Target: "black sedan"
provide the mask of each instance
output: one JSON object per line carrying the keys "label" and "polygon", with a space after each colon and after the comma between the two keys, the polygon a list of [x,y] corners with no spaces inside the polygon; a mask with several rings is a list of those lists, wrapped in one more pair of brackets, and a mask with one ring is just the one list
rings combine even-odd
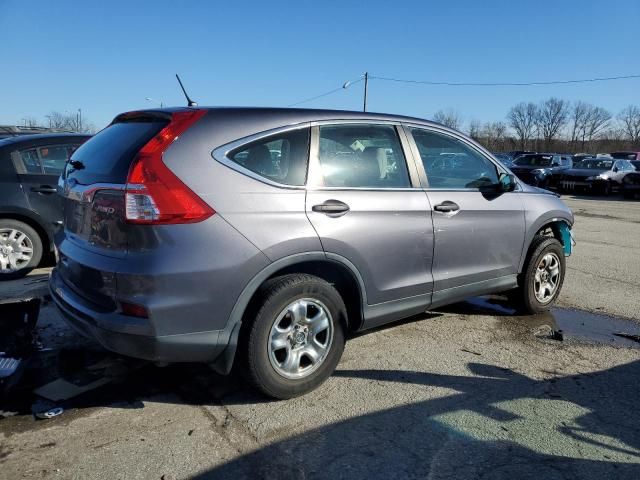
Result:
{"label": "black sedan", "polygon": [[58,179],[72,152],[88,139],[89,135],[57,133],[15,136],[0,140],[0,280],[19,278],[38,266],[42,258],[53,251],[53,237],[56,227],[62,220],[62,197],[56,194]]}
{"label": "black sedan", "polygon": [[586,158],[579,162],[575,163],[573,168],[565,170],[560,178],[559,187],[562,192],[572,192],[581,191],[589,193],[598,193],[606,195],[611,194],[613,190],[617,190],[621,188],[623,178],[630,172],[635,170],[632,164],[627,160],[617,160],[610,158],[602,157],[604,158]]}
{"label": "black sedan", "polygon": [[564,171],[572,167],[572,161],[570,156],[557,154],[547,153],[549,154],[528,154],[522,155],[515,159],[512,166],[510,167],[511,171],[523,181],[528,184],[546,189],[555,188],[560,177]]}

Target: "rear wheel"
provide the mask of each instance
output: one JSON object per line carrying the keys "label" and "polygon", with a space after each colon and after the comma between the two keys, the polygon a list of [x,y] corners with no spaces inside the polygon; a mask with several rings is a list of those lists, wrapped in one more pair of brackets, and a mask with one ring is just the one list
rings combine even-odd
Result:
{"label": "rear wheel", "polygon": [[25,223],[11,219],[2,219],[0,222],[0,280],[7,280],[20,278],[26,275],[33,269],[37,267],[42,257],[43,248],[41,239],[35,230]]}
{"label": "rear wheel", "polygon": [[523,271],[519,279],[519,286],[516,290],[512,291],[510,296],[524,312],[534,314],[548,310],[555,302],[561,290],[563,284],[565,271],[565,260],[563,248],[560,242],[553,237],[537,236],[532,242]]}
{"label": "rear wheel", "polygon": [[245,373],[248,380],[256,387],[268,396],[280,399],[291,398],[311,391],[325,381],[334,371],[341,357],[344,347],[344,322],[347,312],[342,299],[333,286],[320,278],[305,274],[294,274],[276,278],[265,284],[260,293],[260,304],[258,312],[247,331]]}

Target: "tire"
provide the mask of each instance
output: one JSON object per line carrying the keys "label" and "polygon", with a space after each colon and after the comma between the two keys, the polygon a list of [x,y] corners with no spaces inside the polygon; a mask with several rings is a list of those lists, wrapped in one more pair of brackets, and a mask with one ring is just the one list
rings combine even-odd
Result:
{"label": "tire", "polygon": [[[265,395],[278,399],[287,399],[310,392],[324,382],[334,371],[342,355],[345,341],[346,308],[340,295],[332,285],[317,277],[306,274],[290,274],[268,281],[261,289],[255,317],[247,327],[246,334],[244,373],[248,381]],[[327,321],[322,320],[322,313]],[[312,356],[317,356],[315,363]]]}
{"label": "tire", "polygon": [[[43,252],[42,240],[38,234],[32,227],[21,221],[10,219],[0,219],[0,280],[10,280],[24,277],[32,270],[38,266],[41,260]],[[24,250],[22,258],[16,258],[16,251],[18,248]],[[29,254],[31,258],[26,258]]]}
{"label": "tire", "polygon": [[[536,236],[531,243],[522,273],[519,278],[519,284],[518,288],[510,292],[509,297],[523,313],[536,314],[549,310],[559,295],[563,284],[566,266],[563,247],[559,241],[552,237]],[[558,271],[554,284],[553,277],[546,268],[542,268],[540,273],[545,272],[550,277],[548,284],[553,283],[555,289],[545,289],[544,284],[540,284],[536,275],[540,266],[548,264],[543,264],[543,259],[552,259],[551,266],[556,262]],[[547,296],[542,295],[542,300],[536,294],[536,289],[539,293],[544,290]]]}

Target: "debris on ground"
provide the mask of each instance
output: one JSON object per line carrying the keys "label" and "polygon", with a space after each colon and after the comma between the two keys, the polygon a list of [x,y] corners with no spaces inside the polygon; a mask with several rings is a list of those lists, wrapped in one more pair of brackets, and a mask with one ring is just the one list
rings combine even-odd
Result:
{"label": "debris on ground", "polygon": [[40,308],[40,299],[21,300],[11,302],[4,299],[0,304],[0,398],[5,395],[17,382],[23,371],[27,360],[31,357],[36,348],[35,344],[36,340],[35,330]]}
{"label": "debris on ground", "polygon": [[640,343],[640,334],[634,334],[624,333],[621,332],[612,334],[618,337],[624,338]]}
{"label": "debris on ground", "polygon": [[534,336],[539,338],[559,341],[563,341],[564,339],[563,331],[555,329],[549,325],[541,325],[533,332]]}
{"label": "debris on ground", "polygon": [[50,419],[60,415],[65,411],[62,407],[55,407],[53,408],[42,412],[38,412],[34,413],[34,416],[38,419]]}

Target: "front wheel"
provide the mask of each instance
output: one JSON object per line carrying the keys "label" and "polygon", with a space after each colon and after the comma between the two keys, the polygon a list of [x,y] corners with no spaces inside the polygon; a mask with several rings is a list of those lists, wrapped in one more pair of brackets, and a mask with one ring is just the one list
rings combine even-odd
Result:
{"label": "front wheel", "polygon": [[263,286],[260,293],[260,306],[257,314],[247,330],[245,373],[248,381],[268,396],[279,399],[286,399],[301,395],[315,389],[333,373],[342,355],[345,340],[344,325],[346,310],[341,296],[331,284],[317,277],[305,274],[292,274],[273,279]]}
{"label": "front wheel", "polygon": [[520,277],[518,289],[513,292],[512,298],[514,297],[525,312],[533,314],[549,310],[558,297],[563,284],[565,272],[565,260],[563,248],[560,242],[553,237],[539,236],[532,241],[523,271]]}

